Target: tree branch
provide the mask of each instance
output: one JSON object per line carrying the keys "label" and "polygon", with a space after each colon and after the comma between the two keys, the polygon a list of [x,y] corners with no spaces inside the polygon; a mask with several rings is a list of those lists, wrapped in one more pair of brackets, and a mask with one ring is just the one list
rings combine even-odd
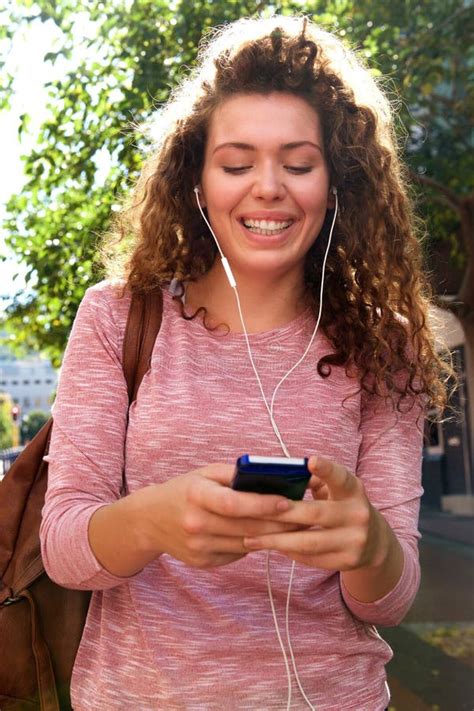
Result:
{"label": "tree branch", "polygon": [[447,26],[448,26],[461,15],[471,12],[471,8],[466,6],[459,8],[453,13],[441,21],[436,25],[423,31],[418,35],[416,48],[407,59],[408,62],[424,52],[426,48],[426,44],[423,40],[424,36],[429,36],[430,38],[439,36],[440,32]]}
{"label": "tree branch", "polygon": [[457,212],[461,211],[462,201],[453,191],[434,179],[424,175],[421,175],[410,169],[409,174],[413,181],[431,188],[442,195],[451,207]]}

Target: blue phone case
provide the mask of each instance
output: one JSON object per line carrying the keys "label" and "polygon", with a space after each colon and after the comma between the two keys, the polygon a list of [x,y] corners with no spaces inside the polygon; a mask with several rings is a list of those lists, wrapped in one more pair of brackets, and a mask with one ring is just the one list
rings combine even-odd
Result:
{"label": "blue phone case", "polygon": [[308,458],[263,457],[245,454],[238,458],[236,465],[236,471],[231,487],[240,491],[248,491],[267,494],[278,494],[294,500],[302,500],[311,475],[308,469]]}

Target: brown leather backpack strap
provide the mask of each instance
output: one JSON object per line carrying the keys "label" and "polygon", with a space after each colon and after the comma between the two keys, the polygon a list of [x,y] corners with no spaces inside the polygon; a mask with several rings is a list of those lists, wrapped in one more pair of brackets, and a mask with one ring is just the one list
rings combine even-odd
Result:
{"label": "brown leather backpack strap", "polygon": [[130,404],[134,401],[143,377],[149,368],[154,344],[161,325],[163,308],[163,297],[161,288],[156,288],[144,294],[133,294],[128,316],[123,345],[122,363],[127,385]]}
{"label": "brown leather backpack strap", "polygon": [[42,634],[36,606],[34,600],[29,591],[25,589],[21,592],[21,596],[27,599],[30,607],[31,623],[32,647],[35,659],[40,705],[41,711],[60,711],[60,707],[56,689],[55,677],[49,651]]}

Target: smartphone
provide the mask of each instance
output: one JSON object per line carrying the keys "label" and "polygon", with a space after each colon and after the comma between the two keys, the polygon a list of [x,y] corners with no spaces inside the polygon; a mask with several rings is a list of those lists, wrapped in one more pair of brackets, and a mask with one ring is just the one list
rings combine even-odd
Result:
{"label": "smartphone", "polygon": [[308,458],[267,457],[244,454],[237,459],[235,474],[231,485],[234,490],[247,491],[266,494],[278,494],[294,500],[302,499],[311,476],[308,466]]}

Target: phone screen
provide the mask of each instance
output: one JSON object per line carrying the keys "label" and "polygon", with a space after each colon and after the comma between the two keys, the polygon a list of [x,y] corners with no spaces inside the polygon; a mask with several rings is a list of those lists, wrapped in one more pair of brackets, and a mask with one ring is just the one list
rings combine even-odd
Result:
{"label": "phone screen", "polygon": [[246,454],[237,459],[235,476],[232,482],[232,488],[241,491],[248,491],[265,494],[278,494],[294,500],[302,500],[311,475],[307,466],[308,458],[266,457]]}

